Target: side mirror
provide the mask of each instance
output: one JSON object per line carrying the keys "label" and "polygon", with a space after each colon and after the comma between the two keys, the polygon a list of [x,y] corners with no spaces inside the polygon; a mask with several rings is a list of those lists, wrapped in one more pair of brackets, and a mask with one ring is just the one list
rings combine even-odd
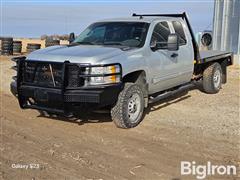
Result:
{"label": "side mirror", "polygon": [[69,43],[72,43],[75,39],[75,35],[72,31],[72,33],[70,33],[69,38]]}
{"label": "side mirror", "polygon": [[152,41],[150,45],[150,47],[152,51],[156,51],[157,49],[157,42],[156,41]]}
{"label": "side mirror", "polygon": [[177,51],[179,48],[179,36],[176,34],[170,34],[168,37],[167,49],[170,51]]}

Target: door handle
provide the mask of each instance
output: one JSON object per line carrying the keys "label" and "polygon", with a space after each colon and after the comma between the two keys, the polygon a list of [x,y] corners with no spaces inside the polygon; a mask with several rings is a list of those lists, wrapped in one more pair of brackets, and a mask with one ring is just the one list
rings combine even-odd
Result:
{"label": "door handle", "polygon": [[174,53],[170,56],[173,58],[177,57],[179,55],[176,53]]}

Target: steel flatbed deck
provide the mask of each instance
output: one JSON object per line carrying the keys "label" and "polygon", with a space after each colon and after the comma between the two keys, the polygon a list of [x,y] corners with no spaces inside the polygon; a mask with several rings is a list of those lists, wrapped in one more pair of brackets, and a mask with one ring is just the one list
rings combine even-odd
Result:
{"label": "steel flatbed deck", "polygon": [[200,51],[199,54],[200,54],[200,58],[197,64],[205,63],[208,62],[217,60],[229,57],[231,57],[228,62],[229,62],[229,65],[233,64],[232,63],[233,58],[233,54],[232,52],[224,51],[211,50],[207,51]]}

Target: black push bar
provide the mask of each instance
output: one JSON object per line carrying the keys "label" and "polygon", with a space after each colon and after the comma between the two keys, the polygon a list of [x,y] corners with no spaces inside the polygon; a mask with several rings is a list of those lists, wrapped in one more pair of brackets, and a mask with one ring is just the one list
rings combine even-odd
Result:
{"label": "black push bar", "polygon": [[[66,109],[64,101],[64,96],[67,89],[67,85],[68,75],[66,71],[68,66],[78,66],[79,68],[83,67],[87,68],[96,67],[104,67],[114,65],[119,65],[120,69],[120,72],[113,73],[107,74],[82,74],[77,77],[81,78],[98,77],[103,77],[113,75],[120,75],[120,79],[122,79],[122,68],[120,63],[104,64],[90,65],[92,64],[70,63],[69,61],[65,61],[64,63],[57,62],[37,61],[25,61],[27,57],[17,57],[12,59],[12,61],[16,62],[17,66],[17,73],[16,80],[15,80],[17,85],[16,90],[17,88],[17,94],[18,100],[20,107],[24,109],[29,108],[37,109],[41,110],[45,110],[47,109],[52,111],[53,112],[60,113],[58,112],[66,113]],[[25,62],[31,62],[51,64],[62,64],[62,78],[61,76],[62,83],[61,87],[57,89],[55,89],[61,97],[61,101],[63,102],[62,109],[51,109],[39,106],[36,104],[31,104],[23,94],[21,87],[22,85],[28,86],[29,84],[25,83],[23,77],[23,73],[25,73]],[[87,87],[80,87],[74,88],[74,87],[70,89],[72,90],[76,90],[75,89],[79,90],[83,90]],[[46,88],[48,87],[39,86],[39,88]],[[34,88],[38,88],[38,86],[31,86]],[[93,88],[99,88],[94,86]]]}

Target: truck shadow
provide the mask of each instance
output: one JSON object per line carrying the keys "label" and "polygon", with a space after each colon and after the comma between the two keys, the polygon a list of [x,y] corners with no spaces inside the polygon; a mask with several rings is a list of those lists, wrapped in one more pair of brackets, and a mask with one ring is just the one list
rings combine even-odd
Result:
{"label": "truck shadow", "polygon": [[[79,125],[83,125],[86,123],[105,123],[112,122],[111,116],[110,113],[110,108],[106,109],[103,109],[99,111],[83,111],[81,112],[76,115],[68,117],[60,115],[52,114],[41,114],[37,117],[42,117],[51,119],[74,123],[76,123]],[[192,96],[187,93],[190,91],[197,89],[201,91],[198,86],[198,85],[195,86],[190,88],[183,91],[177,93],[171,96],[148,105],[148,106],[144,111],[142,119],[144,119],[146,115],[150,113],[161,109],[171,105],[185,100],[191,97]]]}
{"label": "truck shadow", "polygon": [[171,105],[185,100],[191,97],[192,96],[187,93],[194,90],[197,90],[203,92],[201,82],[197,82],[193,84],[195,85],[187,89],[174,94],[174,95],[168,97],[151,104],[149,104],[147,108],[145,110],[143,116],[143,120],[145,116],[150,113],[161,109]]}
{"label": "truck shadow", "polygon": [[67,116],[52,114],[51,115],[47,114],[48,115],[41,114],[37,117],[42,117],[51,119],[56,120],[64,121],[66,122],[75,123],[79,125],[84,125],[86,123],[105,123],[113,121],[111,120],[110,111],[105,111],[101,113],[93,112],[95,111],[90,112],[86,112],[86,111],[73,116]]}
{"label": "truck shadow", "polygon": [[182,92],[172,96],[165,99],[163,99],[155,103],[149,105],[148,108],[145,109],[145,114],[149,114],[151,112],[156,111],[163,108],[179,102],[187,99],[191,97],[192,96],[188,95],[188,91],[184,92]]}

